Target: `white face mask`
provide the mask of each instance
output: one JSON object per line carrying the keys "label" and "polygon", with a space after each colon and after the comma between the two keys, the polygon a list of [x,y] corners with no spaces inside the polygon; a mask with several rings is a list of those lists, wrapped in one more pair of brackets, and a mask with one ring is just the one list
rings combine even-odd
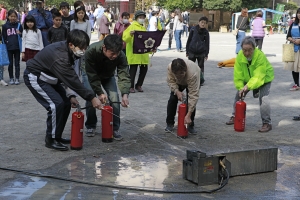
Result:
{"label": "white face mask", "polygon": [[74,55],[78,57],[80,57],[84,56],[84,51],[80,50],[76,50],[75,53],[73,50]]}
{"label": "white face mask", "polygon": [[123,23],[125,24],[129,23],[129,20],[127,19],[122,19]]}
{"label": "white face mask", "polygon": [[145,20],[146,19],[138,19],[138,23],[141,24],[143,24]]}

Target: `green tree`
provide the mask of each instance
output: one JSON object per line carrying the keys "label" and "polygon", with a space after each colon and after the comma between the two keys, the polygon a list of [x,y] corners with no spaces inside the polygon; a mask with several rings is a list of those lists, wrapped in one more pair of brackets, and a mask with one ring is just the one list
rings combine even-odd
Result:
{"label": "green tree", "polygon": [[60,3],[64,1],[65,2],[69,3],[71,7],[74,3],[76,1],[74,0],[46,0],[45,2],[45,6],[51,7],[55,7],[59,9],[59,7]]}
{"label": "green tree", "polygon": [[281,3],[285,5],[284,9],[285,7],[285,10],[297,10],[298,8],[298,7],[297,3],[290,1],[287,3]]}
{"label": "green tree", "polygon": [[214,10],[231,11],[235,11],[240,9],[242,5],[242,0],[213,0],[215,1],[209,0],[203,0],[203,8],[207,9],[208,10]]}
{"label": "green tree", "polygon": [[189,9],[193,8],[196,1],[194,0],[157,0],[157,5],[162,7],[170,11],[175,9],[178,8],[182,11],[187,10],[191,10]]}
{"label": "green tree", "polygon": [[152,6],[156,4],[157,2],[157,0],[136,0],[135,10],[137,11],[138,10],[146,11],[147,10]]}
{"label": "green tree", "polygon": [[242,7],[245,7],[249,9],[249,10],[251,9],[262,8],[266,8],[268,6],[269,0],[250,0],[252,1],[247,0],[243,0],[242,3]]}

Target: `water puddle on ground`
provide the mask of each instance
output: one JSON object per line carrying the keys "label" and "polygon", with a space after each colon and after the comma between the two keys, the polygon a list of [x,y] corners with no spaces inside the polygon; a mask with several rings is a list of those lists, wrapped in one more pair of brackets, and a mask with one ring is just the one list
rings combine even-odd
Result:
{"label": "water puddle on ground", "polygon": [[[198,190],[213,189],[219,186],[215,184],[207,187],[200,187],[186,180],[182,179],[182,158],[178,158],[174,156],[160,156],[148,153],[147,155],[134,155],[129,156],[115,155],[88,156],[71,158],[60,163],[55,164],[51,168],[34,172],[83,182],[86,184],[64,180],[59,180],[50,178],[29,176],[20,174],[16,174],[15,179],[7,182],[0,187],[0,200],[47,199],[144,199],[157,199],[161,198],[182,199],[196,199],[200,197],[192,194],[185,194],[184,197],[177,194],[169,194],[158,192],[141,191],[140,189],[169,191]],[[278,158],[278,170],[274,172],[234,177],[231,178],[228,185],[222,190],[210,197],[216,198],[225,195],[228,197],[240,197],[245,196],[256,198],[262,195],[266,197],[274,198],[287,197],[300,197],[299,187],[300,183],[298,166],[299,161],[297,148],[283,147],[279,151]],[[133,187],[139,190],[129,190],[124,187]],[[122,188],[114,188],[110,186],[118,186]],[[205,197],[203,193],[201,197]]]}

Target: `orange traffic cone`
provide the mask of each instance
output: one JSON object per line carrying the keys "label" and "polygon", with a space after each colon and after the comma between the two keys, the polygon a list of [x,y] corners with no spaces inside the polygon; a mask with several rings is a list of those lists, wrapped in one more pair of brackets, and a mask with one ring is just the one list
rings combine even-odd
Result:
{"label": "orange traffic cone", "polygon": [[273,31],[273,27],[271,25],[270,28],[269,35],[274,34]]}

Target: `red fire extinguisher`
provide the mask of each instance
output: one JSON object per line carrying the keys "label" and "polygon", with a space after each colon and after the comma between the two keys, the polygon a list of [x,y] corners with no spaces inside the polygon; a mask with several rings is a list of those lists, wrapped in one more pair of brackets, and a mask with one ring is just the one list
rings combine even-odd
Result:
{"label": "red fire extinguisher", "polygon": [[242,94],[242,96],[239,101],[236,102],[235,108],[236,112],[235,110],[234,126],[234,130],[238,132],[244,132],[245,128],[246,112],[246,103],[244,101],[244,94]]}
{"label": "red fire extinguisher", "polygon": [[187,138],[188,134],[188,131],[184,123],[184,119],[186,115],[187,111],[187,107],[186,100],[182,100],[184,101],[178,106],[178,121],[177,136],[183,138]]}
{"label": "red fire extinguisher", "polygon": [[113,108],[109,105],[105,105],[102,110],[102,142],[108,143],[113,142]]}
{"label": "red fire extinguisher", "polygon": [[81,111],[81,108],[79,104],[78,103],[76,111],[72,114],[72,119],[71,136],[71,141],[70,148],[73,150],[81,150],[83,145],[83,133],[84,119],[84,115]]}

